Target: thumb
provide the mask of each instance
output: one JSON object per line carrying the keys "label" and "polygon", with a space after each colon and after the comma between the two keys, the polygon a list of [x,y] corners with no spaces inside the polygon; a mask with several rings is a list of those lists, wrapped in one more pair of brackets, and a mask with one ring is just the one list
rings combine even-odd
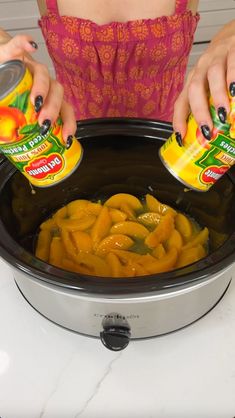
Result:
{"label": "thumb", "polygon": [[32,53],[38,48],[37,44],[33,41],[31,37],[26,35],[17,35],[7,42],[1,45],[0,46],[0,62],[4,62],[9,60],[18,58],[19,59],[23,59],[24,53]]}

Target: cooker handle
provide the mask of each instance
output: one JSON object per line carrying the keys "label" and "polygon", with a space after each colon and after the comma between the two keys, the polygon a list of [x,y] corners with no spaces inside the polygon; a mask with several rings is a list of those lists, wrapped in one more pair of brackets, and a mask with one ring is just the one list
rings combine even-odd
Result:
{"label": "cooker handle", "polygon": [[127,347],[129,343],[131,335],[129,327],[110,325],[112,326],[106,326],[100,334],[101,340],[104,346],[110,350],[113,351],[120,351]]}

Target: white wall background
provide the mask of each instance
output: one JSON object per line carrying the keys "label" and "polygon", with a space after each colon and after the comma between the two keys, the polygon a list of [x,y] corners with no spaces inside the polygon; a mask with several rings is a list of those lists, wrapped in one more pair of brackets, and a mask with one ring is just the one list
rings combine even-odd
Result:
{"label": "white wall background", "polygon": [[[0,0],[0,26],[6,30],[12,35],[20,33],[28,33],[32,35],[35,40],[39,45],[39,49],[34,56],[40,61],[48,65],[52,73],[53,71],[53,66],[47,52],[40,29],[38,27],[37,23],[39,15],[36,0]],[[201,18],[195,38],[195,43],[192,50],[189,61],[189,69],[193,66],[201,52],[206,48],[207,44],[215,33],[226,23],[235,17],[235,0],[200,0],[200,6],[199,10],[201,14]]]}

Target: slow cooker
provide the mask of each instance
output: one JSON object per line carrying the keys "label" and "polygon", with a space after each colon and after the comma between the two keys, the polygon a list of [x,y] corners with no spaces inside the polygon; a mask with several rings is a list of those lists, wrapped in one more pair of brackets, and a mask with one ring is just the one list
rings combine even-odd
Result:
{"label": "slow cooker", "polygon": [[[79,138],[84,150],[83,160],[77,170],[64,181],[50,188],[36,189],[34,195],[28,181],[7,161],[3,159],[0,165],[0,255],[11,266],[16,284],[24,297],[37,311],[55,323],[74,331],[90,336],[99,337],[107,348],[114,350],[120,350],[126,347],[131,339],[147,338],[175,331],[197,320],[211,310],[219,301],[229,286],[232,276],[232,265],[235,260],[235,190],[232,172],[223,176],[208,192],[202,193],[188,190],[169,173],[160,161],[158,154],[159,148],[172,132],[171,124],[156,121],[133,119],[99,119],[78,123]],[[155,196],[161,201],[170,205],[195,219],[202,226],[208,226],[210,234],[209,253],[207,257],[191,265],[165,273],[133,278],[106,278],[87,276],[62,270],[37,259],[34,255],[36,237],[40,223],[62,206],[75,199],[82,198],[95,200],[106,199],[113,194],[118,192],[130,193],[140,198],[149,193]]]}

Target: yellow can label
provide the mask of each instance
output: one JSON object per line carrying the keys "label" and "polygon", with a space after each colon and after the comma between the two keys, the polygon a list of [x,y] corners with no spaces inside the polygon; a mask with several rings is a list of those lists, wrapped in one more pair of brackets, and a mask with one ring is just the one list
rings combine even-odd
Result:
{"label": "yellow can label", "polygon": [[210,108],[214,126],[211,140],[207,141],[202,134],[192,114],[191,113],[188,119],[187,133],[183,140],[183,146],[179,146],[176,139],[175,133],[170,137],[160,149],[159,154],[162,161],[171,173],[179,180],[188,187],[200,191],[206,191],[232,166],[235,162],[235,143],[233,135],[235,131],[235,120],[234,115],[235,101],[231,106],[230,118],[229,123],[223,124],[219,121],[212,103]]}
{"label": "yellow can label", "polygon": [[16,89],[12,92],[0,102],[0,149],[4,154],[28,179],[34,186],[43,187],[47,187],[59,182],[68,176],[78,165],[82,157],[82,147],[78,141],[74,139],[69,149],[66,148],[62,138],[62,122],[59,117],[56,122],[48,131],[44,136],[40,132],[40,127],[37,121],[38,116],[30,100],[30,93],[32,85],[32,77],[27,68],[24,77],[18,85]]}

